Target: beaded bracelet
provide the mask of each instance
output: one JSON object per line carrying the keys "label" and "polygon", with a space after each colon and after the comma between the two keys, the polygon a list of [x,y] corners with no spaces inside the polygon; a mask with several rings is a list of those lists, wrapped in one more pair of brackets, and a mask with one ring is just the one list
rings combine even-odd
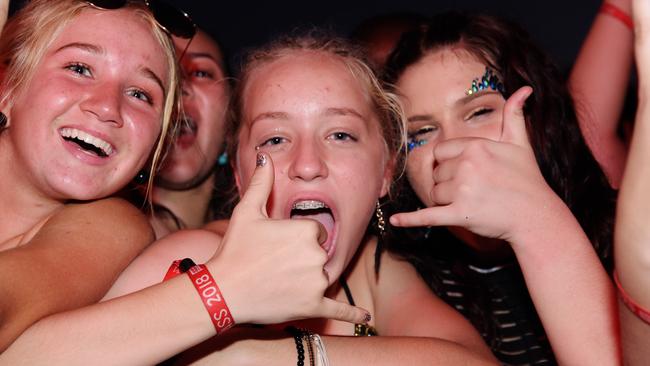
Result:
{"label": "beaded bracelet", "polygon": [[[296,345],[297,355],[297,366],[304,366],[305,355],[303,343],[303,331],[295,327],[290,326],[285,329],[289,334],[293,336]],[[310,366],[313,366],[313,361],[311,360]]]}

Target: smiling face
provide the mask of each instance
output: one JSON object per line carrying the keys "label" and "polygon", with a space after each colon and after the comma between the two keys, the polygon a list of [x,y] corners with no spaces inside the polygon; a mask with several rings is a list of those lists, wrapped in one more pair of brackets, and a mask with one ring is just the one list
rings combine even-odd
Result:
{"label": "smiling face", "polygon": [[241,193],[247,187],[254,170],[257,150],[265,152],[272,157],[275,169],[275,181],[267,209],[271,218],[313,218],[324,224],[329,237],[322,247],[328,252],[329,260],[325,267],[329,273],[331,282],[336,281],[353,256],[362,239],[378,198],[387,192],[390,181],[390,172],[387,168],[389,157],[377,119],[361,83],[355,79],[343,61],[323,52],[311,51],[293,51],[255,69],[249,77],[243,96],[243,109],[236,163],[236,176]]}
{"label": "smiling face", "polygon": [[433,205],[430,193],[433,187],[433,171],[435,164],[433,153],[434,148],[441,142],[449,139],[467,137],[479,137],[496,140],[501,136],[503,110],[505,100],[501,93],[490,88],[468,95],[467,91],[472,85],[472,80],[479,79],[486,73],[486,66],[464,50],[446,48],[428,55],[406,69],[397,82],[397,86],[403,98],[404,109],[408,120],[409,144],[412,149],[409,154],[406,169],[409,182],[422,202],[429,206]]}
{"label": "smiling face", "polygon": [[1,136],[10,147],[10,152],[19,169],[38,190],[51,198],[84,200],[100,198],[114,193],[128,183],[147,160],[160,133],[166,92],[164,86],[169,77],[164,50],[152,33],[151,25],[133,11],[124,9],[107,11],[86,9],[67,24],[46,50],[35,70],[29,84],[22,89],[5,111],[12,125]]}
{"label": "smiling face", "polygon": [[[228,96],[228,88],[223,68],[223,57],[216,43],[204,32],[198,32],[190,44],[180,63],[183,71],[183,107],[185,118],[172,150],[166,157],[157,185],[171,189],[187,189],[201,182],[211,173],[220,152],[223,147],[224,135],[224,125]],[[188,41],[184,39],[174,39],[179,54],[186,46]]]}

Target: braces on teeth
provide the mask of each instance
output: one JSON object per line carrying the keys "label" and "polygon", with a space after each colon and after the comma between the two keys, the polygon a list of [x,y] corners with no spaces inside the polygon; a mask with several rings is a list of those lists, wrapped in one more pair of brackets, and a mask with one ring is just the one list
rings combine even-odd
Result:
{"label": "braces on teeth", "polygon": [[308,200],[304,201],[301,201],[294,203],[292,209],[304,210],[328,208],[328,206],[322,202],[321,201],[313,200]]}

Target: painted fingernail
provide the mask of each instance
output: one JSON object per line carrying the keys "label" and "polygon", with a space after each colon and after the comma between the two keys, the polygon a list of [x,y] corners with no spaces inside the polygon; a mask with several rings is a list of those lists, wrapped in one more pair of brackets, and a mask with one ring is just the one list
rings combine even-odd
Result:
{"label": "painted fingernail", "polygon": [[370,313],[366,313],[364,319],[363,318],[363,323],[367,323],[366,324],[370,322],[372,318]]}
{"label": "painted fingernail", "polygon": [[256,164],[257,167],[261,167],[265,166],[267,162],[267,158],[265,154],[261,153],[257,153]]}

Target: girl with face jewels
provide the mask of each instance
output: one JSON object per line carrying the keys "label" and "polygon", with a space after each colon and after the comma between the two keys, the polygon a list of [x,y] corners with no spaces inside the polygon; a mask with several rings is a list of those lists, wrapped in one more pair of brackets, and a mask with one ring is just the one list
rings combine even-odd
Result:
{"label": "girl with face jewels", "polygon": [[[9,21],[0,41],[0,56],[6,66],[3,73],[0,106],[8,121],[0,133],[0,173],[5,187],[0,194],[4,214],[0,230],[0,326],[1,364],[153,364],[216,334],[220,314],[211,310],[215,302],[228,303],[229,320],[241,323],[274,323],[302,318],[323,317],[361,323],[367,316],[367,311],[323,297],[327,282],[323,267],[326,257],[318,242],[324,240],[323,231],[317,222],[268,220],[265,207],[274,171],[260,159],[250,187],[237,208],[225,238],[204,231],[180,232],[153,246],[114,283],[119,274],[154,237],[146,217],[122,200],[108,197],[126,185],[148,161],[157,162],[178,99],[176,61],[172,40],[149,9],[154,3],[63,0],[33,0]],[[196,255],[192,248],[208,248],[193,258],[206,267],[192,267],[191,274],[211,272],[221,291],[219,297],[199,286],[206,281],[199,275],[191,282],[183,275],[131,295],[82,308],[78,307],[123,295],[160,282],[171,261],[160,252],[177,259]],[[279,285],[270,288],[262,279]],[[302,281],[315,284],[305,288]],[[111,355],[98,360],[97,355]]]}
{"label": "girl with face jewels", "polygon": [[612,285],[602,264],[611,262],[611,241],[614,194],[583,141],[569,95],[557,70],[519,27],[489,16],[445,13],[431,19],[416,30],[404,36],[389,58],[386,78],[401,96],[409,123],[409,153],[406,171],[409,195],[422,210],[392,216],[390,222],[396,226],[421,228],[397,235],[390,247],[391,251],[410,259],[440,296],[463,312],[479,328],[499,359],[508,364],[552,363],[571,364],[616,364],[618,360],[615,307]]}

